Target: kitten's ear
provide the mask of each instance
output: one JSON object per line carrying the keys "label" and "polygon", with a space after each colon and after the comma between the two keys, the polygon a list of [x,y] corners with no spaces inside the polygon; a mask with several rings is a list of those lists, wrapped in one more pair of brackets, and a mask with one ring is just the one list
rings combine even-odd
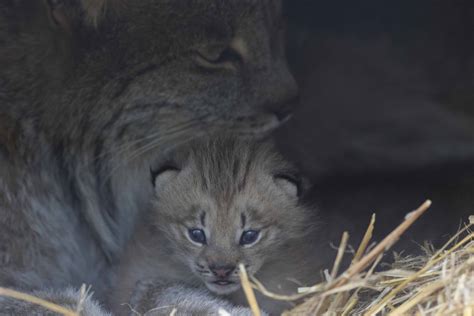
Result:
{"label": "kitten's ear", "polygon": [[277,174],[274,176],[274,180],[277,186],[287,193],[289,195],[296,198],[300,198],[304,191],[306,186],[305,183],[306,181],[298,175],[284,174]]}
{"label": "kitten's ear", "polygon": [[165,165],[155,170],[151,169],[150,170],[151,181],[156,190],[160,190],[176,177],[177,175],[180,171],[180,169],[173,165]]}

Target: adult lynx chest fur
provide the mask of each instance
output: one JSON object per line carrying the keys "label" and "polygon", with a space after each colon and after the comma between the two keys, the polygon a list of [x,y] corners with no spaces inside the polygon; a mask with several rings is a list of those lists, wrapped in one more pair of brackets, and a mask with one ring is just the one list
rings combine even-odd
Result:
{"label": "adult lynx chest fur", "polygon": [[145,195],[149,194],[147,178],[148,160],[193,137],[225,127],[238,133],[258,134],[270,131],[289,116],[288,105],[295,96],[297,87],[285,64],[280,20],[281,2],[270,0],[199,0],[195,1],[175,0],[106,0],[40,1],[1,1],[0,11],[0,284],[33,288],[94,284],[96,293],[100,293],[110,267],[120,255]]}
{"label": "adult lynx chest fur", "polygon": [[[240,282],[238,274],[238,264],[243,264],[249,273],[258,277],[267,285],[272,284],[274,290],[285,291],[286,277],[298,278],[304,268],[304,258],[310,256],[303,250],[304,240],[315,224],[312,212],[300,199],[301,183],[294,168],[286,161],[267,143],[249,142],[232,139],[218,139],[194,142],[190,149],[160,163],[153,173],[153,179],[156,195],[152,208],[143,222],[137,225],[137,231],[127,252],[118,276],[122,279],[118,286],[119,302],[128,302],[137,284],[142,281],[156,280],[162,284],[183,284],[206,287],[214,295],[231,295],[231,300],[238,305],[246,302],[238,298],[240,290]],[[297,284],[292,283],[295,292]]]}

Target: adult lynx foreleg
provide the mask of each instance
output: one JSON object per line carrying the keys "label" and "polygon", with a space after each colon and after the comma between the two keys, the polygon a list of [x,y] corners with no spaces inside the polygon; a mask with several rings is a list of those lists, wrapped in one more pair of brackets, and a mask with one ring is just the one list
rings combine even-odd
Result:
{"label": "adult lynx foreleg", "polygon": [[[79,311],[81,316],[110,316],[112,315],[106,312],[94,301],[90,295],[84,294],[79,290],[75,290],[71,288],[68,288],[63,290],[47,291],[36,291],[29,293],[25,293],[35,297],[50,302],[74,312]],[[52,310],[35,303],[14,298],[0,296],[0,315],[23,315],[34,316],[38,315],[45,316],[55,316],[59,314]]]}

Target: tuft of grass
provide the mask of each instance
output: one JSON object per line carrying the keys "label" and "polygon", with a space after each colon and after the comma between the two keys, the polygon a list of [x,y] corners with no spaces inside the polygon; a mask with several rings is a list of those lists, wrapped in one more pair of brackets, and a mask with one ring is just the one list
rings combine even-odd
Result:
{"label": "tuft of grass", "polygon": [[[239,266],[242,286],[254,316],[260,316],[260,309],[254,293],[255,290],[272,299],[299,303],[293,309],[285,312],[283,316],[304,315],[362,315],[366,316],[381,315],[399,316],[404,315],[455,315],[470,316],[474,315],[474,233],[471,229],[474,225],[474,216],[470,217],[468,223],[448,240],[445,245],[435,252],[429,245],[425,255],[416,257],[397,257],[389,270],[375,271],[384,255],[419,217],[428,210],[431,204],[429,200],[407,215],[404,221],[380,242],[369,249],[375,224],[375,214],[371,219],[365,234],[356,251],[349,267],[340,274],[339,271],[349,239],[347,232],[343,234],[332,269],[326,281],[309,287],[299,289],[298,293],[291,295],[280,295],[269,291],[254,277],[248,275],[243,265]],[[89,293],[84,285],[75,311],[32,295],[0,287],[0,295],[36,304],[46,309],[65,316],[80,316],[84,302]]]}
{"label": "tuft of grass", "polygon": [[250,277],[252,288],[271,298],[278,300],[292,301],[299,304],[291,310],[284,312],[284,316],[303,315],[362,315],[366,316],[381,315],[399,316],[404,315],[455,315],[470,316],[474,315],[474,233],[470,230],[474,224],[474,216],[470,217],[468,223],[437,251],[428,250],[426,255],[415,257],[397,257],[389,270],[375,271],[384,255],[419,217],[428,210],[431,204],[429,200],[407,215],[404,221],[380,242],[368,250],[375,224],[375,215],[373,215],[363,238],[348,268],[338,275],[338,271],[348,242],[347,232],[343,234],[330,276],[327,280],[313,286],[299,289],[299,293],[288,296],[271,293],[256,278]]}
{"label": "tuft of grass", "polygon": [[10,289],[6,288],[0,287],[0,296],[2,296],[24,301],[41,306],[46,309],[53,312],[66,316],[80,316],[80,312],[81,308],[79,303],[76,311],[67,308],[56,304],[52,302],[45,300],[35,296]]}
{"label": "tuft of grass", "polygon": [[27,293],[21,292],[11,289],[0,287],[0,296],[8,297],[10,298],[27,302],[40,306],[48,310],[59,314],[65,316],[81,316],[83,311],[85,302],[91,294],[91,288],[83,284],[80,289],[76,307],[75,310],[73,310],[50,301],[41,298]]}

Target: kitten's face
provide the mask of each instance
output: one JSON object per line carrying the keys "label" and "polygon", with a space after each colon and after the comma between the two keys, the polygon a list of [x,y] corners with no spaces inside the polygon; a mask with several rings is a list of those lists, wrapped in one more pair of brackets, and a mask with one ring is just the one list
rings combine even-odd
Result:
{"label": "kitten's face", "polygon": [[290,240],[304,234],[306,217],[305,210],[299,204],[298,184],[286,164],[278,162],[273,155],[254,156],[243,149],[233,151],[234,155],[223,156],[212,152],[214,150],[226,150],[221,147],[205,147],[200,154],[206,157],[193,157],[177,170],[163,168],[156,177],[155,182],[157,197],[153,214],[153,224],[166,235],[176,250],[173,256],[188,267],[210,290],[218,294],[228,294],[240,288],[238,265],[243,264],[251,276],[264,267],[265,262],[285,255],[281,247]]}

